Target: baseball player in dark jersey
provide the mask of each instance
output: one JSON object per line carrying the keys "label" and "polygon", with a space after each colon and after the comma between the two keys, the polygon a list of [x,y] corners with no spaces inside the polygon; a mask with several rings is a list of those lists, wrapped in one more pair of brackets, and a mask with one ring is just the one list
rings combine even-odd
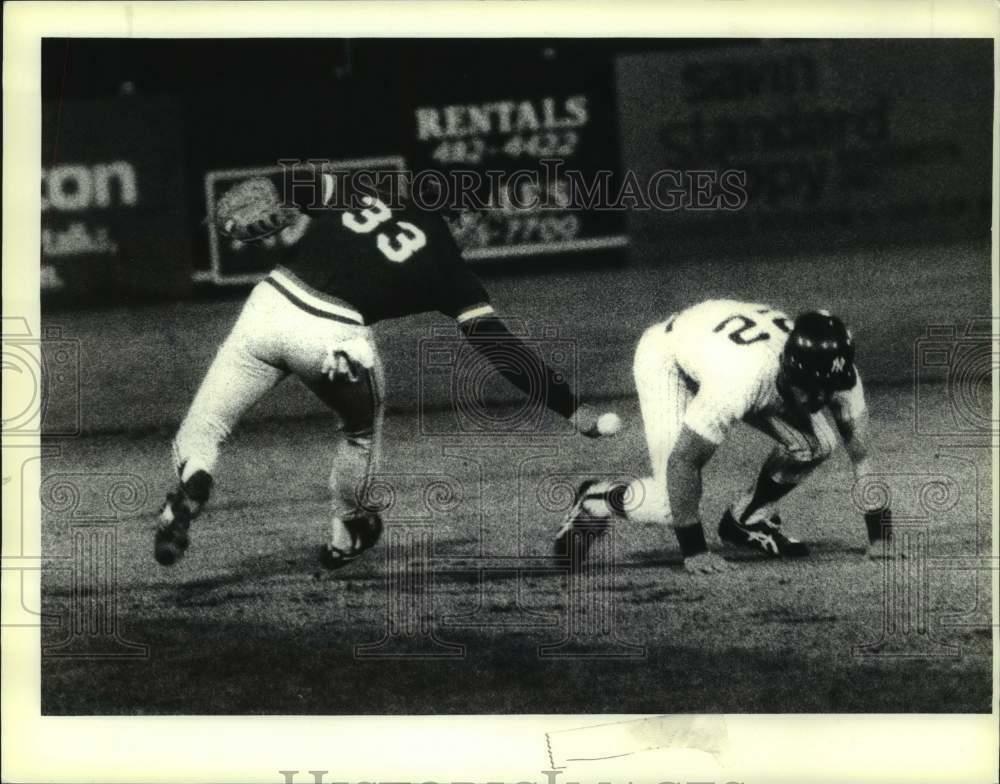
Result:
{"label": "baseball player in dark jersey", "polygon": [[[281,232],[283,242],[290,245],[286,258],[253,290],[233,328],[216,355],[173,442],[173,459],[180,483],[161,509],[155,537],[155,557],[166,566],[183,556],[189,544],[189,526],[208,502],[220,447],[245,412],[269,390],[293,373],[343,420],[343,432],[336,445],[329,482],[332,496],[331,540],[321,546],[320,561],[330,569],[346,565],[378,541],[382,525],[378,515],[364,506],[366,486],[377,460],[383,415],[383,375],[369,327],[377,321],[437,310],[456,320],[465,336],[503,376],[528,394],[544,396],[544,405],[573,422],[579,433],[592,437],[614,433],[620,423],[614,414],[599,416],[588,405],[578,405],[573,390],[503,324],[496,315],[482,284],[466,266],[443,218],[408,205],[388,207],[387,201],[370,194],[336,199],[339,180],[317,171],[323,205],[321,209],[300,208],[283,202],[273,182],[259,177],[239,184],[221,198],[213,217],[223,234],[250,243]],[[516,365],[535,367],[546,382],[540,388],[501,359],[514,351],[524,354]]]}

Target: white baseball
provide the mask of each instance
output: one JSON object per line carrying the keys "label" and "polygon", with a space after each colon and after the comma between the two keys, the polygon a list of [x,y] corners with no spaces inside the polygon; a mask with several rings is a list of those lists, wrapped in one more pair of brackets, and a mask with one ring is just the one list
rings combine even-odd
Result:
{"label": "white baseball", "polygon": [[622,426],[622,420],[618,415],[612,412],[608,412],[600,416],[597,420],[597,429],[599,434],[603,436],[609,436],[617,434],[620,430]]}

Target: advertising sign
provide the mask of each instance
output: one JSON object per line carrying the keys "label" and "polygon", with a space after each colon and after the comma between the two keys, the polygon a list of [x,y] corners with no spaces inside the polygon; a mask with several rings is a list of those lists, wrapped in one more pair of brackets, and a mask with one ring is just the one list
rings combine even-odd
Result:
{"label": "advertising sign", "polygon": [[79,302],[115,302],[137,297],[168,297],[186,294],[190,285],[191,254],[183,185],[182,144],[177,113],[169,101],[126,98],[96,101],[70,101],[44,105],[41,187],[41,280],[43,295],[64,297]]}
{"label": "advertising sign", "polygon": [[[645,203],[629,214],[636,234],[651,239],[667,239],[671,245],[717,242],[793,252],[814,242],[899,241],[916,237],[988,236],[990,221],[992,50],[987,40],[981,48],[944,40],[908,40],[787,42],[705,51],[629,55],[618,59],[618,87],[626,168],[636,173]],[[699,182],[717,185],[719,199],[679,199],[669,211],[658,205],[680,184],[698,189]],[[725,185],[739,198],[726,198]]]}
{"label": "advertising sign", "polygon": [[451,193],[473,194],[455,235],[468,261],[621,247],[627,245],[624,210],[613,208],[618,186],[619,152],[611,69],[602,69],[596,74],[565,67],[523,73],[509,72],[489,79],[466,80],[461,87],[452,86],[446,96],[417,96],[410,110],[415,194],[421,191],[419,178],[441,179]]}

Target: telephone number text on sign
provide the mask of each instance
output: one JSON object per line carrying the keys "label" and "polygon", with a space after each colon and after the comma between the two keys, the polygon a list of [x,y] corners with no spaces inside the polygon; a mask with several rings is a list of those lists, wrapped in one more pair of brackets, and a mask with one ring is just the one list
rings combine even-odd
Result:
{"label": "telephone number text on sign", "polygon": [[534,100],[510,100],[436,107],[419,107],[415,111],[418,141],[427,144],[438,143],[430,152],[430,158],[442,165],[479,163],[488,158],[520,159],[525,158],[570,157],[577,153],[580,137],[577,130],[588,124],[590,116],[587,95],[575,95],[564,98],[545,97]]}

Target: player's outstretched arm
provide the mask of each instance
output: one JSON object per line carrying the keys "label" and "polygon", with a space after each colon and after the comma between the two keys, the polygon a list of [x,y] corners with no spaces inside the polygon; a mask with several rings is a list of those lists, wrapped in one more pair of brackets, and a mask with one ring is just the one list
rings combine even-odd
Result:
{"label": "player's outstretched arm", "polygon": [[[621,429],[621,419],[612,412],[600,413],[588,404],[579,404],[570,384],[547,365],[540,355],[510,331],[504,322],[494,314],[462,321],[460,326],[469,343],[486,358],[501,375],[527,395],[541,396],[546,407],[573,422],[578,432],[592,438],[614,435]],[[540,385],[532,381],[539,378],[544,380]],[[521,372],[525,368],[532,368],[532,373]]]}
{"label": "player's outstretched arm", "polygon": [[668,459],[667,472],[667,489],[674,529],[684,560],[685,570],[694,573],[712,573],[728,570],[728,564],[719,556],[708,551],[700,516],[700,506],[702,495],[702,470],[715,452],[717,445],[703,437],[685,424]]}
{"label": "player's outstretched arm", "polygon": [[[873,473],[872,460],[872,441],[870,427],[870,420],[859,376],[856,386],[852,390],[834,396],[829,407],[851,462],[856,483],[863,483]],[[885,557],[889,552],[888,543],[891,539],[891,508],[873,505],[862,510],[869,541],[868,556],[874,558]]]}

